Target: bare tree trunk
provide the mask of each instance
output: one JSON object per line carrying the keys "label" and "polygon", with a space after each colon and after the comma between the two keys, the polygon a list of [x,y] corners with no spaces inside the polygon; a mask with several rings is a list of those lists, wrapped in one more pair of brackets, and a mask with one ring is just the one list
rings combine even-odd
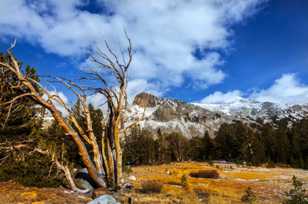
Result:
{"label": "bare tree trunk", "polygon": [[91,141],[91,146],[92,144],[94,157],[93,159],[95,163],[98,174],[101,176],[103,175],[103,171],[102,156],[98,145],[96,136],[94,135],[92,122],[91,117],[89,110],[88,104],[87,104],[83,102],[84,105],[83,106],[86,118],[87,130],[87,132]]}
{"label": "bare tree trunk", "polygon": [[120,180],[121,182],[122,174],[122,151],[120,141],[120,133],[119,128],[117,123],[114,129],[115,145],[116,158],[117,166],[116,176],[115,181],[116,179],[116,185],[119,186]]}
{"label": "bare tree trunk", "polygon": [[51,113],[56,121],[66,134],[72,137],[74,141],[77,146],[78,150],[83,162],[87,169],[90,177],[96,182],[99,186],[104,187],[106,186],[105,183],[102,178],[98,176],[96,169],[88,153],[88,151],[85,145],[77,134],[68,126],[67,125],[63,119],[59,111],[55,110],[54,108],[50,108]]}
{"label": "bare tree trunk", "polygon": [[105,139],[105,149],[106,147],[105,151],[107,156],[107,172],[108,170],[107,179],[108,185],[112,187],[113,189],[114,185],[114,165],[113,161],[112,148],[110,140],[107,136]]}
{"label": "bare tree trunk", "polygon": [[[11,51],[15,44],[12,45],[8,52],[11,62],[0,62],[0,66],[2,66],[14,74],[19,82],[17,86],[12,86],[12,89],[20,90],[24,93],[16,97],[7,104],[12,105],[18,98],[29,97],[38,104],[50,111],[54,119],[63,130],[65,134],[71,137],[77,147],[83,163],[87,169],[90,177],[101,187],[111,186],[116,190],[119,186],[122,176],[122,160],[121,137],[121,128],[123,128],[122,114],[126,106],[126,96],[127,72],[132,60],[132,48],[130,40],[126,34],[129,45],[126,52],[128,56],[127,60],[123,55],[121,63],[116,54],[112,51],[106,41],[107,54],[98,50],[98,55],[100,59],[93,57],[94,62],[98,63],[103,68],[109,70],[116,79],[118,87],[115,89],[113,84],[110,88],[102,75],[97,72],[92,73],[88,79],[92,81],[96,80],[102,83],[102,87],[88,87],[86,90],[77,84],[70,80],[65,80],[61,78],[57,78],[57,82],[60,82],[75,95],[82,104],[81,111],[86,123],[81,125],[74,115],[73,112],[59,95],[51,94],[37,81],[23,74],[20,68],[20,65],[14,57]],[[86,99],[87,93],[92,90],[96,94],[101,94],[106,98],[108,106],[108,117],[105,123],[104,132],[101,139],[101,150],[98,144],[99,142],[94,133],[92,119]],[[72,177],[67,167],[61,166],[71,184],[72,188],[77,189]],[[71,115],[67,119],[62,115],[55,103],[62,105]],[[93,158],[90,156],[88,146],[93,152]],[[106,184],[102,176],[105,171]],[[47,96],[46,100],[43,95]],[[84,125],[87,127],[84,130]]]}
{"label": "bare tree trunk", "polygon": [[108,144],[107,139],[105,135],[105,130],[103,130],[102,134],[101,145],[101,149],[103,162],[103,166],[105,174],[106,181],[108,181],[108,179],[110,176],[110,171],[108,161],[108,154],[107,156],[108,152],[107,153]]}
{"label": "bare tree trunk", "polygon": [[66,166],[62,165],[53,155],[54,158],[53,159],[58,169],[62,170],[65,174],[66,179],[67,179],[72,190],[76,192],[84,194],[85,193],[87,193],[91,190],[89,189],[79,189],[76,184],[68,166]]}

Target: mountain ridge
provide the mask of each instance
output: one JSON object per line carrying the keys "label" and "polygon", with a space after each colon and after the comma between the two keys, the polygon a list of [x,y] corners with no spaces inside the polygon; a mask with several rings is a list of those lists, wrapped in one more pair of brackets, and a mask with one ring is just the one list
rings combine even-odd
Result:
{"label": "mountain ridge", "polygon": [[304,105],[282,105],[269,102],[261,102],[245,100],[239,101],[232,103],[208,104],[192,103],[188,103],[178,100],[159,97],[149,93],[143,92],[135,96],[132,104],[128,107],[127,114],[130,121],[138,120],[140,127],[151,131],[155,134],[159,130],[165,132],[179,132],[189,138],[196,136],[202,136],[206,131],[213,137],[215,133],[223,123],[231,123],[235,121],[241,121],[245,123],[256,123],[260,120],[265,123],[272,123],[276,120],[287,118],[290,122],[302,119],[308,116],[308,104]]}

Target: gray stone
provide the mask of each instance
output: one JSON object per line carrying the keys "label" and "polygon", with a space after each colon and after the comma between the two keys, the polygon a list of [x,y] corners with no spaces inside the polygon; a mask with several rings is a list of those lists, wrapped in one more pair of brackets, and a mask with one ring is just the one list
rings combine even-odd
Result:
{"label": "gray stone", "polygon": [[133,175],[129,176],[128,179],[132,181],[136,181],[138,179]]}
{"label": "gray stone", "polygon": [[92,192],[94,189],[94,188],[87,180],[81,179],[75,179],[77,187],[82,189],[86,189],[90,191],[88,192]]}
{"label": "gray stone", "polygon": [[124,185],[123,183],[122,189],[125,191],[129,191],[133,189],[134,188],[133,184],[129,183],[125,183]]}
{"label": "gray stone", "polygon": [[88,203],[89,204],[121,204],[119,203],[110,195],[104,195],[102,196],[101,196],[95,199]]}

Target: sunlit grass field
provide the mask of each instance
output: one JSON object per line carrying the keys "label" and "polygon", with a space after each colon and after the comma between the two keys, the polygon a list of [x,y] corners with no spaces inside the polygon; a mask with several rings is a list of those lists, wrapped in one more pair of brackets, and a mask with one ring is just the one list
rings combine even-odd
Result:
{"label": "sunlit grass field", "polygon": [[[208,203],[212,204],[237,203],[242,203],[241,199],[248,187],[252,189],[256,196],[256,201],[253,203],[281,203],[285,193],[291,186],[291,179],[293,174],[306,183],[308,180],[308,171],[289,168],[275,168],[253,167],[249,167],[232,164],[220,164],[216,163],[212,164],[193,162],[186,162],[182,163],[176,163],[151,166],[143,166],[133,167],[132,172],[128,175],[134,175],[137,179],[131,182],[135,185],[135,190],[127,195],[132,197],[136,203]],[[141,184],[148,181],[156,181],[163,184],[161,193],[151,194],[140,193],[137,189],[141,189]],[[207,178],[194,178],[188,175],[192,172],[197,172],[204,170],[216,170],[219,174],[219,179]],[[187,185],[183,187],[182,176],[187,175]]]}

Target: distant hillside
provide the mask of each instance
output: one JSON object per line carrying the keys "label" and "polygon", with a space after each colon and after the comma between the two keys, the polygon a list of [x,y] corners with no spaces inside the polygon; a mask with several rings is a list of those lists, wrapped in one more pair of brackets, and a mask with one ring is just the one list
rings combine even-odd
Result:
{"label": "distant hillside", "polygon": [[290,122],[302,119],[308,116],[308,105],[294,105],[290,106],[286,105],[280,105],[268,102],[261,102],[245,100],[240,100],[232,103],[214,104],[194,104],[186,103],[181,101],[168,99],[155,96],[144,92],[137,95],[134,100],[132,105],[130,105],[127,112],[127,116],[130,121],[139,120],[140,127],[153,131],[154,134],[159,130],[165,132],[179,132],[189,138],[196,136],[202,136],[206,130],[212,136],[214,136],[214,132],[218,130],[221,124],[240,120],[246,123],[256,123],[260,122],[271,123],[284,118],[288,118]]}

